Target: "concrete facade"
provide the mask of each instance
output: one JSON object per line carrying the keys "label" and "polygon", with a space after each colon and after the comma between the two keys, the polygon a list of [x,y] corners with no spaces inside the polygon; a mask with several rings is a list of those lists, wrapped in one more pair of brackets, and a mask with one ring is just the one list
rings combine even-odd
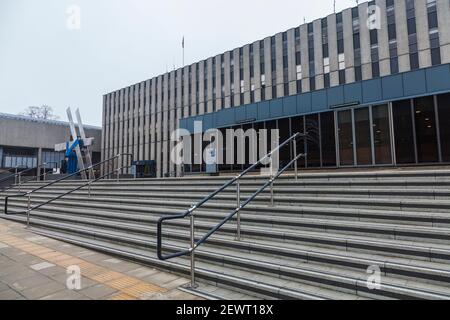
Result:
{"label": "concrete facade", "polygon": [[[174,143],[170,141],[170,133],[179,126],[181,119],[211,113],[224,109],[327,88],[325,78],[329,76],[331,87],[377,78],[450,62],[450,0],[429,1],[425,0],[378,0],[363,3],[358,6],[300,26],[188,66],[104,95],[103,106],[103,127],[102,158],[107,159],[120,152],[132,152],[136,160],[156,160],[158,177],[179,173],[181,169],[170,162],[170,151]],[[437,9],[438,30],[441,61],[432,63],[430,44],[429,12]],[[323,38],[322,27],[326,19],[329,57],[329,70],[324,69]],[[338,44],[339,40],[337,20],[342,18],[344,52],[339,62]],[[393,11],[395,18],[395,36],[388,36],[388,13]],[[408,32],[408,20],[412,17],[415,21],[416,50]],[[370,12],[376,12],[381,29],[371,30],[367,21],[374,17]],[[419,65],[415,67],[410,60],[415,53],[410,48],[417,51]],[[359,38],[359,48],[355,48],[355,38]],[[399,70],[391,69],[397,64]],[[396,46],[396,52],[389,49]],[[345,80],[339,75],[345,73]],[[314,57],[310,57],[310,52],[314,52]],[[372,39],[376,32],[376,41]],[[358,80],[359,67],[361,76]],[[299,62],[296,56],[302,57]],[[316,86],[312,91],[311,84]]]}
{"label": "concrete facade", "polygon": [[[45,120],[38,120],[27,117],[5,114],[0,114],[0,167],[3,166],[1,162],[5,149],[29,150],[36,156],[37,164],[42,164],[42,152],[45,151],[49,152],[54,150],[56,144],[67,141],[70,137],[70,131],[69,124],[63,121]],[[101,128],[92,126],[84,125],[87,137],[94,137],[95,141],[92,150],[98,156],[101,151],[101,138],[102,140]]]}

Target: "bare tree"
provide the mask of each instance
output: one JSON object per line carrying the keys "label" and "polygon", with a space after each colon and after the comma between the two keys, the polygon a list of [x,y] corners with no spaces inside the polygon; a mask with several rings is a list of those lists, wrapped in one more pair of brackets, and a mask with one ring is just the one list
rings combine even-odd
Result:
{"label": "bare tree", "polygon": [[58,116],[54,114],[53,108],[47,105],[46,105],[39,106],[31,106],[21,113],[19,114],[26,116],[37,119],[40,119],[55,120],[60,118]]}

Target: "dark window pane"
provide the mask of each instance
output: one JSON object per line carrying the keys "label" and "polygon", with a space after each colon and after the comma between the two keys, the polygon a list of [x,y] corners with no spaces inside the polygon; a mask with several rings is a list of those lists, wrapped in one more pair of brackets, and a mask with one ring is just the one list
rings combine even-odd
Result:
{"label": "dark window pane", "polygon": [[393,74],[397,74],[399,71],[398,59],[396,56],[395,58],[391,58],[390,60],[391,72]]}
{"label": "dark window pane", "polygon": [[311,77],[310,80],[310,91],[312,91],[316,90],[315,79],[315,77]]}
{"label": "dark window pane", "polygon": [[358,109],[355,109],[354,113],[355,123],[356,150],[357,154],[357,165],[368,165],[372,164],[372,155],[371,142],[370,127],[369,108],[362,108]]}
{"label": "dark window pane", "polygon": [[405,101],[393,102],[393,121],[395,140],[396,156],[396,160],[398,164],[402,164],[415,163],[414,135],[413,128],[411,106],[410,100],[403,100]]}
{"label": "dark window pane", "polygon": [[428,13],[428,19],[429,29],[433,29],[438,28],[438,23],[437,12],[436,11]]}
{"label": "dark window pane", "polygon": [[355,81],[362,81],[362,70],[360,66],[356,67],[355,68]]}
{"label": "dark window pane", "polygon": [[320,152],[319,129],[318,114],[306,116],[306,122],[307,144],[307,167],[320,167]]}
{"label": "dark window pane", "polygon": [[372,110],[373,118],[373,132],[374,140],[375,156],[375,160],[376,164],[388,164],[392,163],[389,124],[388,105],[381,105],[379,106],[374,106]]}
{"label": "dark window pane", "polygon": [[441,61],[440,48],[433,48],[435,49],[431,49],[431,53],[432,65],[437,65],[441,64]]}
{"label": "dark window pane", "polygon": [[[304,117],[302,116],[298,116],[300,117],[295,117],[291,119],[291,122],[292,134],[299,133],[303,134],[304,132]],[[298,139],[297,142],[297,152],[300,153],[304,153],[305,151],[305,140],[303,139]],[[303,157],[298,160],[298,166],[300,167],[304,167],[305,165],[305,160]]]}
{"label": "dark window pane", "polygon": [[440,135],[442,154],[443,161],[450,162],[450,94],[446,94],[438,96],[438,109],[440,129]]}
{"label": "dark window pane", "polygon": [[346,83],[346,81],[345,70],[339,70],[339,84],[341,85]]}
{"label": "dark window pane", "polygon": [[321,127],[322,163],[323,166],[336,166],[336,150],[335,131],[334,116],[334,112],[329,112],[320,114],[321,120]]}
{"label": "dark window pane", "polygon": [[415,54],[410,54],[410,59],[411,69],[414,70],[419,68],[419,62],[418,53],[413,53]]}
{"label": "dark window pane", "polygon": [[373,78],[376,78],[380,76],[380,71],[379,62],[376,62],[372,63],[372,74]]}
{"label": "dark window pane", "polygon": [[433,96],[416,99],[414,100],[415,110],[415,117],[416,135],[417,145],[418,161],[422,163],[438,162],[437,138],[436,131],[436,125],[434,105],[434,101]]}
{"label": "dark window pane", "polygon": [[324,86],[325,88],[329,88],[330,86],[330,74],[328,73],[326,74],[324,74]]}
{"label": "dark window pane", "polygon": [[338,126],[339,144],[340,164],[344,166],[349,165],[354,165],[353,140],[353,134],[352,123],[351,110],[346,110],[338,112]]}
{"label": "dark window pane", "polygon": [[[284,118],[286,119],[282,119],[278,120],[278,126],[280,138],[279,140],[281,145],[281,143],[282,143],[291,137],[290,123],[290,119],[288,118]],[[290,142],[289,145],[285,146],[281,148],[279,153],[280,157],[280,167],[283,168],[287,165],[292,158],[291,155],[291,148],[292,144]]]}

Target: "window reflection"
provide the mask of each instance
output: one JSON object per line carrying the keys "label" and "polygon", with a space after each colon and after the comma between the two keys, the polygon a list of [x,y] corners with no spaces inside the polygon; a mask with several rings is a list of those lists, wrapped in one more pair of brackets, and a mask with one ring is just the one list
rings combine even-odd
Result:
{"label": "window reflection", "polygon": [[389,114],[387,105],[380,105],[372,107],[373,127],[374,144],[375,156],[375,160],[376,164],[388,164],[392,163],[391,150],[390,136],[389,123]]}
{"label": "window reflection", "polygon": [[352,118],[351,114],[351,110],[347,110],[338,112],[338,125],[339,141],[340,163],[342,166],[354,165],[353,140]]}
{"label": "window reflection", "polygon": [[434,101],[433,97],[425,97],[414,100],[415,112],[415,119],[416,133],[417,147],[418,159],[419,163],[429,163],[438,161],[438,154],[437,141],[436,126],[434,105]]}

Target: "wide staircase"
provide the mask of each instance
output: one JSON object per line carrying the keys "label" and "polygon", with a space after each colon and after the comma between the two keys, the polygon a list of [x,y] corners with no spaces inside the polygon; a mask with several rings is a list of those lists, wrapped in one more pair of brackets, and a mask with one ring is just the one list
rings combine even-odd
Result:
{"label": "wide staircase", "polygon": [[[379,170],[379,171],[303,173],[296,180],[292,173],[283,174],[274,184],[274,203],[271,207],[269,188],[260,194],[241,213],[241,240],[236,239],[236,218],[227,223],[196,250],[196,275],[199,286],[196,290],[208,297],[225,299],[238,296],[268,299],[450,299],[450,170]],[[101,180],[91,185],[65,196],[31,212],[29,229],[37,233],[153,266],[160,269],[188,276],[191,272],[189,255],[163,261],[158,259],[156,253],[157,220],[163,216],[180,214],[229,180],[228,176],[212,177],[191,177],[144,180]],[[200,238],[236,208],[236,187],[232,186],[195,211],[195,236]],[[163,230],[163,249],[168,253],[188,249],[190,242],[189,218],[165,222]],[[18,193],[13,189],[1,195],[1,218],[26,223],[27,197],[9,198],[7,216],[3,211],[4,195]],[[46,202],[84,182],[78,181],[63,181],[34,193],[29,201],[31,206]],[[249,196],[266,181],[267,177],[251,175],[241,179],[240,191],[242,200]],[[22,191],[32,191],[45,182],[34,182],[22,186]],[[381,283],[372,282],[375,270],[381,270]]]}

